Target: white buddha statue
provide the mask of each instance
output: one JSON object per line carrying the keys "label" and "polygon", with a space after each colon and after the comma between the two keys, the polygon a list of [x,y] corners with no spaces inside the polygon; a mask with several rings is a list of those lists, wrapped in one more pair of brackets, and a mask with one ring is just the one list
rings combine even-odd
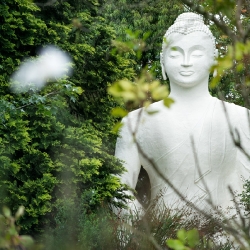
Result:
{"label": "white buddha statue", "polygon": [[[249,178],[250,168],[250,162],[247,157],[235,144],[229,129],[229,122],[231,127],[231,131],[244,149],[250,154],[250,128],[247,114],[248,110],[235,104],[224,102],[210,95],[208,88],[209,70],[215,62],[217,54],[214,37],[209,29],[204,23],[202,16],[192,13],[184,13],[179,16],[171,27],[166,32],[161,55],[161,61],[163,77],[167,74],[170,82],[170,97],[175,101],[170,108],[166,108],[162,101],[151,104],[149,109],[159,111],[151,116],[146,112],[139,109],[129,113],[123,120],[123,125],[117,142],[115,155],[122,160],[127,171],[121,177],[121,181],[134,189],[137,183],[141,165],[145,168],[149,176],[151,187],[151,199],[154,199],[163,189],[163,202],[170,207],[178,207],[185,205],[179,197],[156,172],[149,162],[140,154],[131,134],[131,130],[138,126],[136,139],[142,149],[154,162],[167,179],[190,201],[200,208],[205,209],[211,208],[207,201],[210,192],[212,203],[225,209],[233,205],[232,196],[229,191],[228,186],[238,193],[242,192],[243,182],[242,177]],[[143,208],[137,199],[130,204],[132,210]],[[138,124],[138,112],[143,112]]]}

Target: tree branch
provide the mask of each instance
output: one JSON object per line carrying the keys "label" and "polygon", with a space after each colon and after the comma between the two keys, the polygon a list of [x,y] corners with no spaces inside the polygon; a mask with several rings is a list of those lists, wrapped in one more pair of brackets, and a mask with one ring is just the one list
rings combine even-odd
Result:
{"label": "tree branch", "polygon": [[236,19],[236,27],[238,31],[240,40],[242,40],[243,41],[245,34],[242,24],[241,19],[242,2],[242,0],[237,0],[237,5],[235,17]]}

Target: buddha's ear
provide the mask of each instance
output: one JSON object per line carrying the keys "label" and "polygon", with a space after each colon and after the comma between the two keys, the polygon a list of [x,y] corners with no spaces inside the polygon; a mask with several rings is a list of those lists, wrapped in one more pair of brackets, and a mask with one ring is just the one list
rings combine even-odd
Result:
{"label": "buddha's ear", "polygon": [[[214,65],[218,64],[217,63],[218,54],[218,50],[216,49],[215,48],[214,57]],[[216,77],[217,75],[217,70],[215,69],[214,68],[213,77]]]}
{"label": "buddha's ear", "polygon": [[213,77],[216,77],[217,75],[217,70],[215,69],[214,68]]}
{"label": "buddha's ear", "polygon": [[218,57],[218,49],[215,49],[214,55],[215,59],[215,61]]}
{"label": "buddha's ear", "polygon": [[167,79],[165,70],[163,56],[163,52],[161,52],[160,55],[160,62],[162,70],[162,75],[164,80],[166,80]]}

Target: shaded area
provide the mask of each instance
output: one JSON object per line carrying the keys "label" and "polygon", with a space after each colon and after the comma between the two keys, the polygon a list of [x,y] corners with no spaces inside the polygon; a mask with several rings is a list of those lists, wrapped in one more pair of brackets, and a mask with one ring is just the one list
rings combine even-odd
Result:
{"label": "shaded area", "polygon": [[143,206],[145,208],[147,208],[149,205],[151,198],[151,186],[149,177],[147,172],[142,166],[139,175],[137,184],[135,189],[137,193],[136,194],[135,196]]}

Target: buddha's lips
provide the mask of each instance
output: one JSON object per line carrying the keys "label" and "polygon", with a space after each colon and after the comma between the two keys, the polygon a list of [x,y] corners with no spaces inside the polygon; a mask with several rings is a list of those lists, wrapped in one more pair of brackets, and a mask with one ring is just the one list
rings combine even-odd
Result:
{"label": "buddha's lips", "polygon": [[193,74],[195,72],[193,71],[180,71],[180,74],[183,76],[189,76]]}

